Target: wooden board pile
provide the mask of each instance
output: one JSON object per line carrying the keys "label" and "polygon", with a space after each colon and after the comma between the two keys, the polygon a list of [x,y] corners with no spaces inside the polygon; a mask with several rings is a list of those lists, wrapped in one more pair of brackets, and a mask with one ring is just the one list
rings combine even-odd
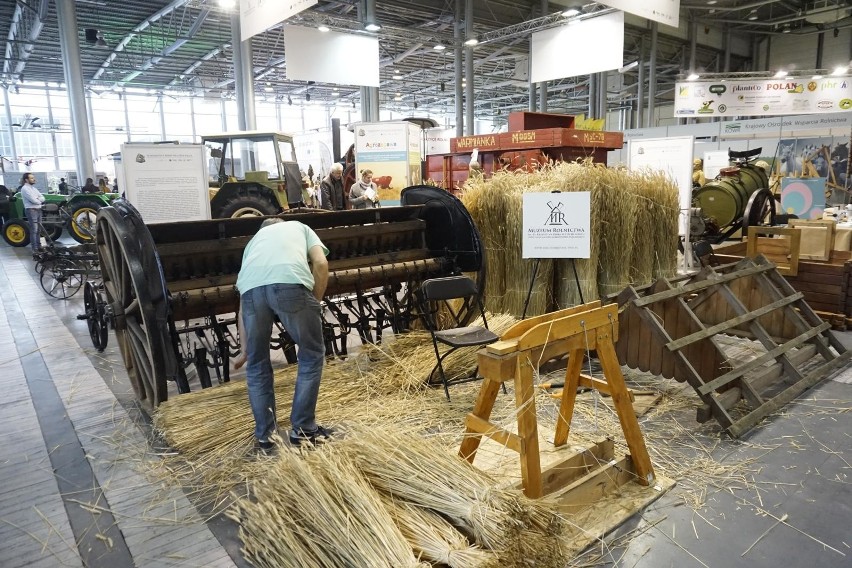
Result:
{"label": "wooden board pile", "polygon": [[[489,179],[472,177],[465,187],[462,200],[474,219],[486,249],[487,276],[486,283],[486,307],[492,311],[520,316],[532,277],[534,260],[522,258],[521,240],[523,194],[533,192],[591,192],[591,255],[589,259],[577,259],[575,263],[583,300],[588,302],[617,292],[630,283],[647,284],[658,278],[673,276],[676,269],[679,207],[677,186],[661,172],[637,172],[606,168],[598,163],[555,163],[534,172],[499,172]],[[541,260],[527,315],[535,315],[581,303],[571,260]]]}

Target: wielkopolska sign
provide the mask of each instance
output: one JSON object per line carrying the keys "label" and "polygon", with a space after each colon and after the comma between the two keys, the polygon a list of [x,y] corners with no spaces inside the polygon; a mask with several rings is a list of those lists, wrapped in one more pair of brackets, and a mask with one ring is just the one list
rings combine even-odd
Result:
{"label": "wielkopolska sign", "polygon": [[684,117],[741,116],[754,116],[829,113],[852,110],[852,77],[826,77],[821,79],[796,78],[702,81],[676,83],[675,93],[675,116]]}

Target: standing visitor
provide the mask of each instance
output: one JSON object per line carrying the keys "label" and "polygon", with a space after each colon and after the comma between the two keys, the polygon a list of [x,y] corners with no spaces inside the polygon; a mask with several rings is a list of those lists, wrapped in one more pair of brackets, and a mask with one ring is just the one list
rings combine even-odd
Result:
{"label": "standing visitor", "polygon": [[35,187],[36,179],[32,173],[28,173],[23,175],[21,182],[21,190],[26,216],[29,222],[30,230],[30,241],[34,255],[41,251],[41,238],[42,204],[45,200],[41,192]]}
{"label": "standing visitor", "polygon": [[376,185],[372,180],[372,171],[368,169],[361,170],[361,180],[352,186],[349,196],[353,209],[358,209],[375,208],[380,207]]}

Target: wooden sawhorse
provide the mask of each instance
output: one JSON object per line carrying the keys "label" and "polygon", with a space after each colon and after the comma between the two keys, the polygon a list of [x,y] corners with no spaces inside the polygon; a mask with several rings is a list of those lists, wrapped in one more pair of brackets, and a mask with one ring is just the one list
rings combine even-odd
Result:
{"label": "wooden sawhorse", "polygon": [[[569,355],[563,394],[556,426],[554,443],[556,447],[566,445],[578,387],[582,386],[596,389],[611,396],[628,446],[639,483],[649,485],[654,481],[654,473],[614,348],[618,330],[618,307],[614,304],[602,307],[599,301],[520,321],[504,333],[500,340],[478,352],[479,371],[484,380],[473,410],[466,418],[466,433],[459,452],[460,457],[473,462],[483,434],[520,454],[524,493],[530,498],[540,498],[543,492],[533,378],[539,363],[564,354]],[[489,421],[500,387],[506,380],[513,380],[516,399],[518,434],[510,433]],[[596,349],[605,381],[581,374],[584,353]]]}

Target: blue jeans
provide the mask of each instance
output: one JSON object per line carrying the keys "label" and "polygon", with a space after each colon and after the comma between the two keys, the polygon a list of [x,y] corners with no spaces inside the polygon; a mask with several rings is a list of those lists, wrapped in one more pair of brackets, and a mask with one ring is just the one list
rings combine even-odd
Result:
{"label": "blue jeans", "polygon": [[41,228],[42,212],[41,208],[27,208],[25,210],[27,218],[29,222],[30,234],[30,241],[33,252],[38,252],[41,248]]}
{"label": "blue jeans", "polygon": [[304,286],[297,284],[272,284],[251,289],[241,296],[243,322],[246,335],[244,342],[247,352],[247,384],[249,399],[256,425],[255,436],[260,441],[268,441],[270,435],[276,431],[275,398],[270,352],[270,342],[274,316],[277,316],[298,347],[298,369],[290,418],[292,429],[310,431],[316,428],[315,413],[325,353],[322,325],[322,305]]}

